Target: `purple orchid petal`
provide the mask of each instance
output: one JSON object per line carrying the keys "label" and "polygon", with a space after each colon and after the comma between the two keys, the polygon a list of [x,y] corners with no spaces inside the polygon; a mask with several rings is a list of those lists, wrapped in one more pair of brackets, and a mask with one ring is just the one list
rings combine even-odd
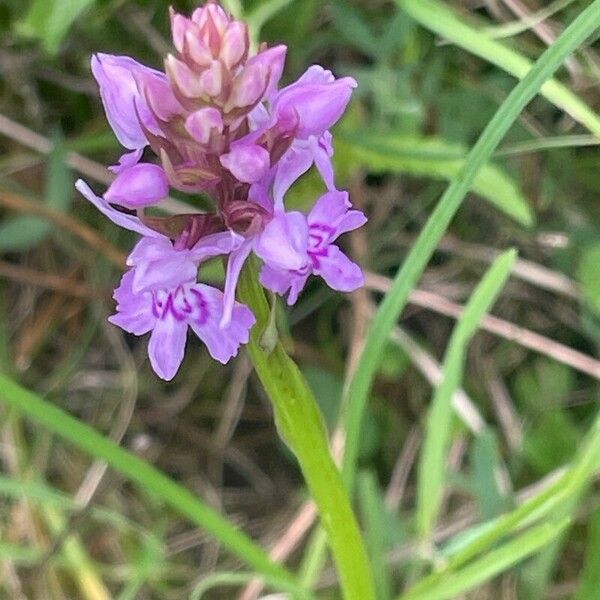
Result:
{"label": "purple orchid petal", "polygon": [[127,264],[135,267],[132,282],[132,289],[135,293],[166,288],[175,288],[182,284],[191,282],[196,280],[198,268],[197,264],[190,256],[188,250],[176,250],[168,238],[142,238],[136,245],[128,257]]}
{"label": "purple orchid petal", "polygon": [[135,209],[155,204],[167,197],[169,190],[169,183],[163,168],[158,165],[145,163],[139,163],[121,171],[106,192],[104,196],[108,203],[119,204],[128,208]]}
{"label": "purple orchid petal", "polygon": [[326,254],[317,258],[317,264],[314,268],[314,273],[319,275],[324,279],[328,286],[335,290],[345,292],[350,292],[356,290],[364,285],[364,276],[359,266],[353,262],[335,245],[329,245]]}
{"label": "purple orchid petal", "polygon": [[321,227],[325,226],[331,230],[331,235],[327,238],[329,242],[334,241],[341,234],[358,228],[365,224],[367,219],[361,211],[355,210],[351,210],[351,204],[349,200],[348,193],[344,191],[332,191],[325,194],[319,198],[311,210],[308,216],[308,225]]}
{"label": "purple orchid petal", "polygon": [[131,152],[123,154],[116,165],[109,166],[108,168],[112,173],[118,174],[124,170],[134,166],[139,162],[141,158],[143,153],[143,149],[141,148]]}
{"label": "purple orchid petal", "polygon": [[331,135],[327,130],[321,138],[313,137],[309,138],[309,142],[314,162],[328,190],[335,190],[334,175],[333,165],[331,158],[333,154],[333,150],[330,141],[328,145],[325,141],[320,141],[327,136],[331,139]]}
{"label": "purple orchid petal", "polygon": [[282,157],[277,165],[273,185],[273,197],[275,202],[275,206],[281,209],[283,206],[283,198],[293,183],[310,168],[313,162],[313,153],[304,140],[296,140]]}
{"label": "purple orchid petal", "polygon": [[104,199],[95,195],[91,189],[84,181],[80,179],[75,184],[76,189],[101,212],[112,221],[116,224],[124,228],[142,235],[154,238],[160,238],[164,236],[144,225],[137,216],[132,215],[121,212],[115,209]]}
{"label": "purple orchid petal", "polygon": [[136,76],[145,76],[156,79],[165,79],[164,74],[145,66],[126,56],[119,56],[104,54],[98,54],[92,57],[91,66],[93,75],[98,83],[102,100],[108,120],[120,143],[125,147],[132,150],[137,150],[146,146],[148,142],[139,119],[147,129],[158,134],[160,130],[153,115],[139,91],[136,82]]}
{"label": "purple orchid petal", "polygon": [[273,102],[273,112],[283,118],[292,113],[298,114],[299,120],[297,136],[302,139],[306,139],[311,136],[320,136],[339,120],[345,109],[350,99],[352,91],[357,85],[353,78],[347,77],[331,81],[324,70],[318,71],[314,67],[312,72],[301,77],[299,81],[281,90],[276,96]]}
{"label": "purple orchid petal", "polygon": [[260,146],[253,144],[236,144],[231,147],[230,152],[221,156],[220,159],[221,164],[231,172],[240,182],[247,183],[255,183],[264,177],[268,172],[270,165],[270,157],[269,152]]}
{"label": "purple orchid petal", "polygon": [[335,82],[335,77],[331,71],[326,69],[319,65],[311,65],[297,80],[285,89],[289,89],[308,84],[327,84]]}
{"label": "purple orchid petal", "polygon": [[253,240],[250,239],[245,242],[236,250],[230,254],[227,266],[224,289],[223,306],[223,314],[220,323],[220,328],[227,328],[231,322],[235,298],[235,293],[240,273],[242,268],[252,249],[252,244]]}
{"label": "purple orchid petal", "polygon": [[283,296],[289,291],[287,299],[287,304],[291,306],[296,302],[300,292],[304,287],[310,274],[300,274],[290,271],[276,269],[264,264],[260,274],[260,283],[266,288],[278,294]]}
{"label": "purple orchid petal", "polygon": [[187,336],[187,323],[179,321],[171,315],[166,318],[157,320],[151,335],[148,346],[148,353],[152,367],[158,376],[167,381],[172,380],[176,374],[183,360]]}
{"label": "purple orchid petal", "polygon": [[132,288],[133,276],[133,270],[129,270],[123,275],[120,285],[114,292],[113,297],[117,303],[117,313],[108,318],[109,322],[113,323],[129,333],[136,335],[142,335],[148,332],[154,327],[155,319],[148,307],[147,303],[140,303],[139,299],[139,295],[134,293]]}
{"label": "purple orchid petal", "polygon": [[232,231],[226,231],[209,235],[202,238],[188,251],[189,256],[195,261],[202,261],[212,257],[224,254],[228,254],[238,249],[245,240],[242,236]]}
{"label": "purple orchid petal", "polygon": [[277,212],[261,233],[255,238],[253,248],[255,253],[268,265],[279,269],[300,270],[306,267],[308,262],[307,250],[308,246],[308,227],[305,216],[301,213],[295,211],[286,213],[282,212]]}
{"label": "purple orchid petal", "polygon": [[249,342],[249,331],[255,322],[255,317],[245,305],[235,302],[232,308],[232,318],[226,326],[219,326],[223,318],[224,298],[223,293],[212,287],[201,284],[197,284],[192,287],[192,293],[196,293],[202,298],[206,311],[206,317],[203,321],[193,320],[188,323],[195,333],[205,344],[209,352],[213,358],[224,364],[237,355],[240,345]]}

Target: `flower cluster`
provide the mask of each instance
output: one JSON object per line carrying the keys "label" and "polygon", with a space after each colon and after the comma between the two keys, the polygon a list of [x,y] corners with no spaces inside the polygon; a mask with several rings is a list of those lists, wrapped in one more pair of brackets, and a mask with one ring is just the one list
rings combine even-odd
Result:
{"label": "flower cluster", "polygon": [[[168,380],[175,376],[184,356],[188,325],[205,344],[212,357],[224,363],[237,354],[240,344],[246,343],[255,320],[249,308],[235,301],[236,284],[245,260],[252,252],[262,260],[261,285],[295,303],[310,274],[320,275],[333,290],[352,291],[363,285],[362,271],[334,244],[337,237],[366,223],[365,215],[351,207],[347,192],[336,190],[331,159],[333,154],[331,128],[345,110],[356,82],[350,77],[336,79],[331,72],[314,64],[295,83],[279,89],[286,53],[283,45],[251,51],[247,25],[234,19],[212,0],[187,17],[170,10],[174,53],[166,56],[164,73],[143,65],[128,57],[100,54],[92,58],[92,72],[98,83],[107,118],[121,144],[127,149],[116,165],[109,167],[117,176],[101,198],[83,181],[77,181],[76,188],[113,222],[142,236],[127,259],[128,270],[114,293],[118,311],[109,320],[135,336],[150,332],[149,357],[156,374]],[[314,164],[328,189],[307,215],[285,209],[284,196],[292,184]],[[159,205],[171,188],[192,194],[201,193],[214,200],[214,211],[162,217],[147,214],[144,208]],[[228,256],[224,292],[197,282],[200,263],[218,255]],[[154,163],[146,160],[148,147],[156,158]]]}

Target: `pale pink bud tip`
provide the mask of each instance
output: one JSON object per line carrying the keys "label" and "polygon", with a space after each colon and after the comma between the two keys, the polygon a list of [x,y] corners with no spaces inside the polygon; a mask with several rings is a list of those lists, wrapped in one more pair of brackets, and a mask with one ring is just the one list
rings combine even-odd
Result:
{"label": "pale pink bud tip", "polygon": [[221,133],[223,130],[223,121],[220,113],[216,108],[208,107],[200,109],[188,116],[185,122],[185,127],[187,131],[194,139],[202,144],[209,144],[211,132]]}

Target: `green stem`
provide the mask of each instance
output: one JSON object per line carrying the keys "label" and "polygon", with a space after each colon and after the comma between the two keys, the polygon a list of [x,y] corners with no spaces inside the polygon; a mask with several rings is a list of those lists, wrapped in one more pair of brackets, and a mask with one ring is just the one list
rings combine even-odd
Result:
{"label": "green stem", "polygon": [[375,598],[373,578],[360,532],[338,470],[331,456],[323,419],[313,395],[297,366],[286,353],[281,343],[277,342],[270,353],[265,352],[261,344],[262,335],[269,320],[269,309],[263,290],[259,284],[256,264],[249,260],[242,273],[238,287],[240,299],[251,308],[257,319],[257,325],[253,328],[248,348],[253,364],[260,379],[273,404],[278,433],[296,455],[312,497],[318,508],[338,570],[344,595],[347,600],[371,600]]}

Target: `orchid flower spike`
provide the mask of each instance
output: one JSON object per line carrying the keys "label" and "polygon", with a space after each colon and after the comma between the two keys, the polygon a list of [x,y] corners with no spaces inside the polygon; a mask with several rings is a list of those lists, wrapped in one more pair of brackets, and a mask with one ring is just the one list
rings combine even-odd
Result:
{"label": "orchid flower spike", "polygon": [[[176,374],[184,357],[188,328],[202,340],[211,356],[224,364],[249,340],[249,331],[256,321],[250,309],[235,300],[237,283],[243,264],[252,252],[263,262],[259,282],[266,288],[286,297],[289,305],[295,303],[311,274],[319,276],[334,290],[349,292],[361,286],[364,280],[360,267],[350,260],[337,245],[337,237],[366,223],[363,213],[352,208],[347,192],[337,190],[332,162],[334,140],[330,130],[345,111],[357,82],[351,77],[336,78],[332,72],[314,64],[296,81],[280,89],[287,49],[284,45],[251,47],[247,24],[232,17],[214,0],[210,0],[187,16],[170,9],[173,50],[163,60],[164,72],[144,65],[129,57],[99,53],[92,58],[91,65],[108,121],[125,151],[110,169],[117,176],[102,196],[97,194],[82,180],[75,185],[81,194],[116,224],[141,236],[127,258],[127,269],[114,295],[118,307],[109,320],[133,335],[150,334],[148,350],[151,365],[158,376],[170,381]],[[327,190],[307,214],[284,209],[286,191],[314,164]],[[146,213],[148,207],[160,208],[171,189],[208,196],[214,201],[214,210],[169,216]],[[224,292],[197,281],[203,263],[216,257],[228,257]]]}

